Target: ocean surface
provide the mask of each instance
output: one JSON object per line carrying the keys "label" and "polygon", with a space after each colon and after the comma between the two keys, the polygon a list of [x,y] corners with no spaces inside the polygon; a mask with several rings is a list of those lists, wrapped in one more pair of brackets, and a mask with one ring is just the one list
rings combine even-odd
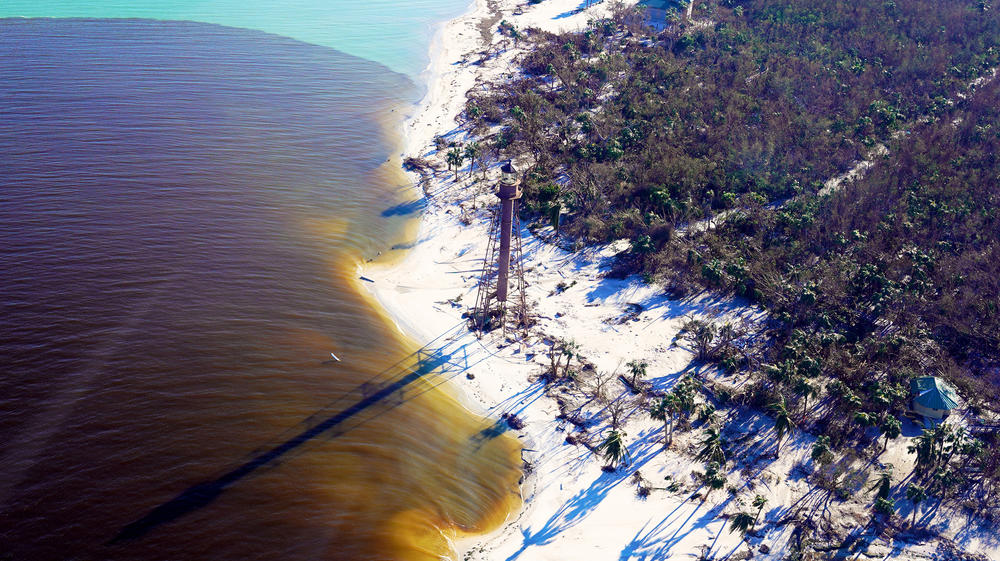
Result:
{"label": "ocean surface", "polygon": [[[323,41],[281,36],[273,25],[262,31],[204,23],[131,19],[0,19],[0,487],[0,560],[73,560],[436,559],[448,551],[449,536],[494,528],[515,505],[520,446],[498,426],[463,409],[440,382],[456,372],[468,350],[443,346],[448,363],[417,350],[360,291],[356,268],[361,261],[408,243],[420,207],[400,171],[394,131],[419,94],[414,75],[422,57],[395,60],[398,74],[379,62],[338,51]],[[8,2],[0,4],[2,15],[93,15],[154,16],[130,10],[139,3],[110,3],[107,12],[81,14],[88,2]],[[222,2],[174,2],[178,19],[222,11]],[[414,52],[426,53],[428,33],[411,30],[406,42]],[[324,27],[301,6],[304,29]],[[362,54],[390,57],[399,44]],[[422,376],[443,363],[448,375]]]}
{"label": "ocean surface", "polygon": [[473,0],[370,0],[360,1],[338,0],[71,0],[3,0],[0,4],[0,17],[89,18],[136,18],[201,22],[268,32],[315,45],[324,46],[376,62],[410,76],[416,76],[426,68],[428,61],[428,48],[437,24],[456,17],[472,5]]}

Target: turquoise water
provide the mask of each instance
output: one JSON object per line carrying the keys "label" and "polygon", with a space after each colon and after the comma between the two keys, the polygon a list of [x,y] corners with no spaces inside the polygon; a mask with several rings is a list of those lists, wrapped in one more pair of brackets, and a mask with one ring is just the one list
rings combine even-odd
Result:
{"label": "turquoise water", "polygon": [[183,0],[161,1],[99,0],[5,0],[0,3],[0,17],[101,18],[139,18],[192,21],[263,31],[330,48],[380,63],[394,70],[415,77],[427,67],[428,50],[436,24],[458,16],[470,6],[470,0],[369,0],[363,1],[339,0]]}

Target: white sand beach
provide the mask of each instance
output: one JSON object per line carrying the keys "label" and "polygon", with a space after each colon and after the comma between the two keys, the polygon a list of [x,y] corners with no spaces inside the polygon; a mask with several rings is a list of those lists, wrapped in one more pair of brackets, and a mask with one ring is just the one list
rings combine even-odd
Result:
{"label": "white sand beach", "polygon": [[[870,520],[870,500],[866,491],[854,501],[830,501],[805,480],[813,437],[796,432],[784,444],[780,460],[771,460],[774,439],[771,418],[745,410],[719,409],[730,429],[736,461],[730,463],[726,488],[707,494],[694,473],[705,469],[694,457],[703,430],[678,431],[673,447],[663,452],[663,426],[638,408],[623,424],[632,462],[614,472],[602,471],[603,460],[584,445],[567,443],[568,434],[594,445],[607,429],[607,407],[590,402],[585,394],[566,389],[550,390],[537,377],[548,365],[550,343],[558,338],[576,341],[581,357],[605,378],[611,402],[631,400],[631,393],[616,377],[630,360],[648,360],[648,380],[655,389],[668,389],[687,373],[699,373],[722,384],[735,384],[692,362],[693,353],[674,339],[690,316],[760,319],[760,312],[739,302],[704,295],[681,301],[668,299],[661,288],[636,278],[613,280],[603,274],[614,254],[628,244],[569,251],[560,247],[550,228],[532,234],[522,228],[527,298],[538,321],[526,340],[493,332],[480,339],[468,331],[461,337],[490,356],[453,382],[472,410],[496,418],[510,412],[526,423],[519,432],[531,470],[523,486],[524,507],[491,535],[462,539],[456,543],[457,559],[514,560],[747,559],[785,559],[796,548],[796,513],[811,512],[837,520],[831,535],[849,534]],[[477,183],[463,171],[459,180],[444,170],[444,154],[436,154],[433,139],[438,134],[460,142],[466,139],[455,119],[464,106],[467,92],[485,81],[502,81],[519,49],[494,32],[500,18],[520,29],[574,30],[607,13],[609,1],[581,10],[582,0],[546,0],[536,5],[510,0],[478,0],[472,11],[442,26],[432,54],[428,94],[406,125],[404,154],[441,162],[441,169],[424,188],[414,173],[414,197],[426,197],[427,206],[414,247],[393,265],[370,264],[360,273],[374,281],[361,283],[395,319],[401,331],[423,345],[464,321],[461,316],[475,302],[477,281],[484,259],[497,170],[490,170],[489,181]],[[936,538],[917,544],[883,535],[862,536],[849,551],[808,549],[809,558],[938,559],[950,546]],[[947,527],[951,518],[939,514],[928,522],[966,549],[1000,560],[1000,544],[957,524]],[[742,536],[729,530],[729,516],[752,509],[750,503],[757,494],[767,497],[755,535]],[[893,462],[901,479],[913,465],[903,438],[895,440],[881,460]],[[479,25],[490,21],[490,39],[501,55],[481,61],[486,47]],[[559,414],[568,410],[592,422],[584,434]],[[639,498],[636,472],[651,490],[647,497]],[[910,504],[899,499],[899,515],[908,517]]]}

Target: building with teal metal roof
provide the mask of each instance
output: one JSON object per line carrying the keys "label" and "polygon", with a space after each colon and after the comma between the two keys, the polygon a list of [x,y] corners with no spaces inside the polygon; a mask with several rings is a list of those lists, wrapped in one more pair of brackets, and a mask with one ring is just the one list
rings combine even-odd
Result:
{"label": "building with teal metal roof", "polygon": [[955,389],[944,381],[934,376],[923,376],[911,380],[911,390],[913,394],[913,410],[926,417],[936,419],[941,419],[947,416],[951,410],[958,408],[961,402]]}

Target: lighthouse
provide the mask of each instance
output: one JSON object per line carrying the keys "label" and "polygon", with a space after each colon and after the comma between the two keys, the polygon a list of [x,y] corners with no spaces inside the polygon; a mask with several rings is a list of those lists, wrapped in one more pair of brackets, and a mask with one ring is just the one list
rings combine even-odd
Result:
{"label": "lighthouse", "polygon": [[509,160],[501,169],[501,178],[497,195],[500,200],[500,244],[497,264],[498,278],[496,297],[502,306],[507,300],[509,284],[509,276],[511,261],[511,249],[512,227],[516,202],[522,195],[520,184],[517,179],[517,172]]}
{"label": "lighthouse", "polygon": [[514,318],[515,323],[523,328],[527,326],[523,273],[521,258],[521,241],[517,211],[517,201],[523,195],[518,171],[509,160],[501,167],[501,177],[496,192],[500,204],[493,216],[488,244],[480,279],[475,309],[471,315],[475,329],[481,333],[502,325],[506,334],[507,322],[507,304],[512,293],[515,293],[515,304],[517,312]]}

